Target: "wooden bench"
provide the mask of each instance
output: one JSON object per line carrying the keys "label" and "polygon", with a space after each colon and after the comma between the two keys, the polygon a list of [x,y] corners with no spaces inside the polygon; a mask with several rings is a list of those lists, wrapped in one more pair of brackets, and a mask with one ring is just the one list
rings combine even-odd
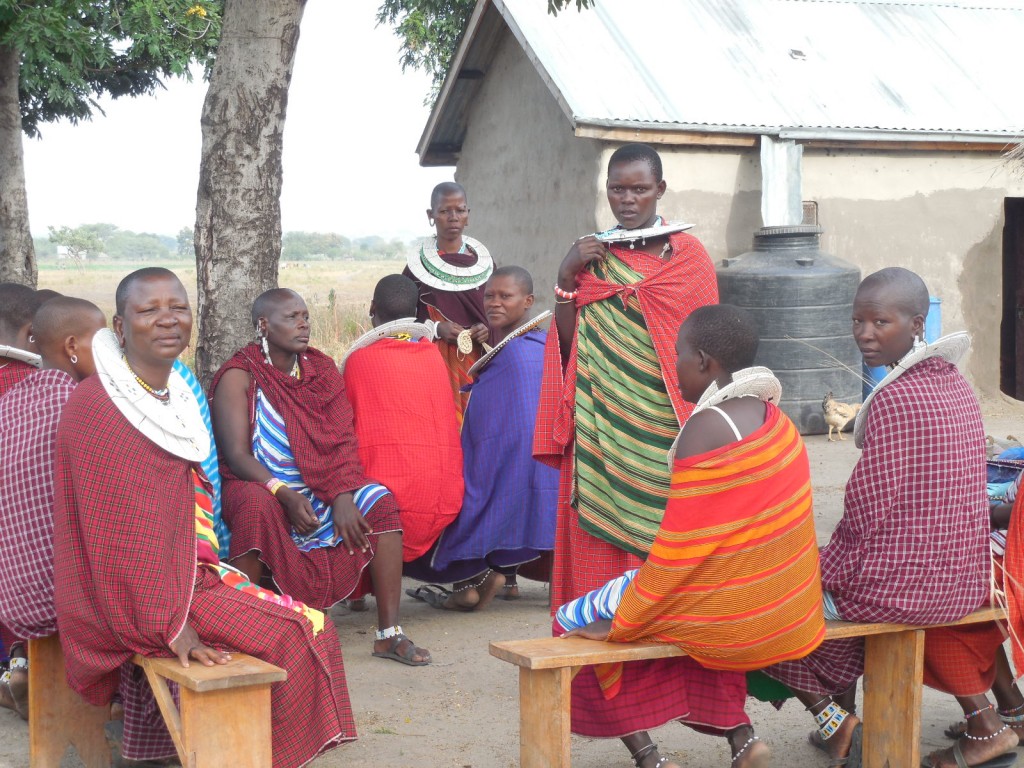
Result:
{"label": "wooden bench", "polygon": [[[491,642],[490,655],[519,667],[520,713],[520,768],[568,768],[570,764],[570,683],[580,668],[597,664],[664,658],[686,655],[675,646],[655,643],[612,643],[575,638],[552,638]],[[909,625],[838,622],[826,622],[826,639],[865,637],[864,705],[861,715],[864,725],[864,768],[891,768],[920,765],[920,720],[924,651],[924,627]],[[1005,618],[1004,610],[986,607],[944,627],[985,622]]]}
{"label": "wooden bench", "polygon": [[29,673],[29,742],[30,764],[32,768],[59,768],[67,748],[73,746],[85,768],[108,768],[111,764],[111,750],[104,733],[104,725],[110,718],[110,706],[91,706],[67,685],[64,658],[58,635],[48,637],[28,641]]}
{"label": "wooden bench", "polygon": [[[183,668],[177,658],[152,658],[136,655],[132,660],[144,670],[174,743],[183,768],[216,768],[234,762],[255,768],[270,768],[272,764],[271,737],[271,684],[287,679],[286,671],[259,659],[234,652],[228,664],[208,667],[193,661],[188,668]],[[178,683],[180,708],[176,707],[166,681]]]}
{"label": "wooden bench", "polygon": [[[271,742],[271,684],[287,679],[287,671],[255,658],[236,652],[228,664],[206,667],[194,661],[186,670],[176,658],[149,658],[137,655],[132,660],[145,671],[183,768],[213,768],[235,761],[256,768],[270,768],[272,763]],[[29,641],[29,722],[30,764],[32,768],[58,768],[69,745],[75,748],[85,768],[110,768],[111,752],[103,727],[110,718],[109,706],[96,707],[88,704],[67,685],[63,655],[58,636]],[[166,682],[178,683],[180,707],[176,706]]]}

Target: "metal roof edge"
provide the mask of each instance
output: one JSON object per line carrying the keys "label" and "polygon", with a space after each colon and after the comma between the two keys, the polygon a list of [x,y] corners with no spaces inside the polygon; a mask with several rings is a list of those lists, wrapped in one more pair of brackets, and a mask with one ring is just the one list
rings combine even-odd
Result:
{"label": "metal roof edge", "polygon": [[781,139],[790,139],[798,141],[813,140],[833,141],[884,142],[922,142],[964,143],[1017,144],[1021,139],[1021,133],[971,131],[957,132],[911,129],[902,130],[884,129],[858,129],[815,127],[813,128],[785,128],[778,131],[776,135]]}
{"label": "metal roof edge", "polygon": [[427,153],[441,114],[444,110],[451,93],[458,79],[458,74],[471,46],[475,40],[475,36],[487,7],[492,4],[492,0],[479,0],[468,22],[458,49],[452,58],[440,92],[432,108],[416,149],[422,166]]}
{"label": "metal roof edge", "polygon": [[574,121],[576,134],[597,138],[598,133],[619,130],[631,130],[669,135],[674,134],[732,134],[741,137],[769,136],[798,141],[901,142],[932,142],[972,144],[985,143],[1009,145],[1020,143],[1024,138],[1024,131],[1018,133],[973,131],[957,132],[910,129],[903,130],[891,129],[733,125],[629,121],[581,117],[577,116]]}

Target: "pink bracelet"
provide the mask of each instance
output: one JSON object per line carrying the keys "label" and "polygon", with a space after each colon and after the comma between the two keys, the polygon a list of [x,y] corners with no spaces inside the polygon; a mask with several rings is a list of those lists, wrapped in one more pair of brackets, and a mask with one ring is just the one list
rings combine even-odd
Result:
{"label": "pink bracelet", "polygon": [[575,299],[578,294],[578,290],[570,292],[562,289],[556,283],[554,287],[554,291],[556,296],[563,299],[567,300],[571,300]]}
{"label": "pink bracelet", "polygon": [[275,497],[277,492],[281,487],[287,485],[276,477],[272,477],[264,483],[264,487]]}

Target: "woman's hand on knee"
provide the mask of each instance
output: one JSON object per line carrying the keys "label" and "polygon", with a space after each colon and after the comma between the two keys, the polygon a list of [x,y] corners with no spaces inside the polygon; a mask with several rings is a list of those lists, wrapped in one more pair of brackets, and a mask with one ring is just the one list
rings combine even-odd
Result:
{"label": "woman's hand on knee", "polygon": [[332,506],[335,535],[342,540],[345,548],[350,554],[354,554],[355,549],[365,552],[369,549],[370,545],[368,534],[372,534],[372,526],[362,515],[354,503],[352,494],[346,493],[338,496],[334,501]]}

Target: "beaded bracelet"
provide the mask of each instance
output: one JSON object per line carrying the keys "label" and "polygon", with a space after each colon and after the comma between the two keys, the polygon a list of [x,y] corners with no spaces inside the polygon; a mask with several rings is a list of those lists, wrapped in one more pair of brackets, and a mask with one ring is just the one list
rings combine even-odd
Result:
{"label": "beaded bracelet", "polygon": [[273,495],[276,497],[277,490],[286,485],[284,482],[275,477],[272,477],[264,483],[264,487]]}
{"label": "beaded bracelet", "polygon": [[578,290],[570,292],[562,289],[556,283],[554,287],[554,291],[556,296],[563,299],[567,300],[571,300],[575,299],[578,294]]}

